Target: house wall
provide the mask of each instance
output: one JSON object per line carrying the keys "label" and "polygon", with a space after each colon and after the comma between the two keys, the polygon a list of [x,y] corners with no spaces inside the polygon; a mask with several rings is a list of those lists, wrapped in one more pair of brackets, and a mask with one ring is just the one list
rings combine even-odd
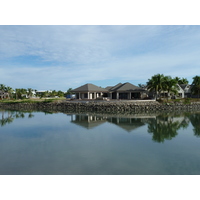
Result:
{"label": "house wall", "polygon": [[140,99],[144,96],[139,92],[114,92],[110,94],[110,98],[113,99],[130,99],[128,100],[133,99]]}
{"label": "house wall", "polygon": [[76,99],[95,99],[102,96],[104,94],[101,92],[82,92],[80,93],[76,93],[75,96],[76,94]]}

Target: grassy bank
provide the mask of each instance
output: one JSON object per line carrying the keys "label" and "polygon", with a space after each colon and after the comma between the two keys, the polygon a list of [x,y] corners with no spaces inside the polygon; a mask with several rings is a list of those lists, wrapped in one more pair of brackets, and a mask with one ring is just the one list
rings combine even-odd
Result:
{"label": "grassy bank", "polygon": [[64,98],[47,98],[49,99],[45,98],[39,99],[40,98],[34,99],[17,99],[19,100],[11,99],[10,100],[8,99],[0,100],[0,103],[12,103],[10,104],[17,103],[15,104],[20,103],[55,103],[53,102],[57,103],[65,100],[67,99],[63,97]]}

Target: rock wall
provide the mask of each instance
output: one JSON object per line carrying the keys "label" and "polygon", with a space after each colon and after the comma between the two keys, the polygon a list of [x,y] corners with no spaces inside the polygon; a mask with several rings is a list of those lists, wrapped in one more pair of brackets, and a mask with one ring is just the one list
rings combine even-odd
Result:
{"label": "rock wall", "polygon": [[94,112],[92,111],[98,112],[115,113],[122,112],[120,113],[126,112],[130,112],[135,113],[147,111],[151,112],[156,111],[185,111],[200,110],[200,103],[196,103],[186,104],[182,103],[166,104],[161,104],[155,101],[143,102],[139,101],[131,102],[124,102],[122,101],[114,102],[68,102],[64,101],[66,102],[54,103],[44,103],[46,102],[38,103],[0,103],[0,108],[2,109],[23,110],[27,110],[56,111],[67,112],[65,111],[76,112],[89,112],[87,111]]}

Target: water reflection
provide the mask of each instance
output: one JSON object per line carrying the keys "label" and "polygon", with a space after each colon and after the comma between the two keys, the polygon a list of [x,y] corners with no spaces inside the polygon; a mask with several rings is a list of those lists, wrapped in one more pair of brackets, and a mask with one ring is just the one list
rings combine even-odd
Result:
{"label": "water reflection", "polygon": [[169,114],[161,114],[163,115],[158,115],[155,119],[151,120],[148,124],[148,132],[153,134],[153,135],[152,139],[157,142],[163,142],[166,140],[170,140],[178,135],[178,133],[177,131],[181,128],[185,129],[186,128],[188,127],[189,123],[189,118],[186,117],[188,116],[184,116],[178,115],[180,116],[176,116]]}
{"label": "water reflection", "polygon": [[9,111],[0,111],[0,116],[1,124],[5,127],[0,127],[0,174],[40,174],[57,175],[72,174],[76,175],[89,174],[100,175],[119,174],[123,175],[136,174],[200,174],[200,142],[199,138],[200,122],[200,113],[143,113],[138,114],[128,113],[124,114],[98,113],[56,113]]}
{"label": "water reflection", "polygon": [[106,122],[106,117],[97,115],[87,114],[77,114],[73,115],[72,113],[71,118],[71,122],[75,124],[83,127],[89,129],[93,128],[100,125],[100,124],[104,124],[102,123]]}
{"label": "water reflection", "polygon": [[[13,119],[21,118],[25,118],[25,113],[20,111],[6,111],[2,110],[1,112],[0,125],[3,126],[4,126],[13,122],[15,120]],[[35,116],[31,113],[33,112],[28,112],[28,118],[32,118]]]}
{"label": "water reflection", "polygon": [[148,118],[149,117],[139,116],[134,116],[128,115],[130,116],[122,115],[100,115],[94,114],[88,113],[90,114],[71,114],[71,122],[75,124],[83,127],[89,129],[91,129],[100,125],[107,122],[113,124],[114,124],[128,132],[130,132],[140,127],[145,125],[145,123]]}
{"label": "water reflection", "polygon": [[[195,136],[200,137],[200,112],[194,113],[158,113],[144,114],[146,113],[140,114],[108,114],[86,113],[64,113],[71,117],[70,123],[80,126],[87,129],[92,129],[97,127],[105,123],[113,124],[127,132],[133,132],[140,127],[147,126],[147,132],[152,134],[152,140],[156,142],[162,143],[166,140],[170,140],[174,138],[178,135],[178,131],[181,129],[187,129],[190,123],[193,127],[193,131]],[[34,116],[32,111],[28,112],[16,111],[7,111],[1,110],[0,126],[4,126],[13,122],[15,119],[20,118],[22,119],[26,117],[33,118]],[[50,114],[55,114],[51,112],[50,113],[45,112],[45,115]],[[25,115],[26,112],[29,115]]]}
{"label": "water reflection", "polygon": [[194,113],[195,114],[191,114],[189,117],[190,120],[192,125],[193,125],[194,129],[193,130],[195,136],[200,137],[200,114]]}
{"label": "water reflection", "polygon": [[71,122],[75,124],[83,127],[89,129],[96,127],[106,122],[117,125],[119,127],[128,132],[131,132],[143,126],[147,125],[147,129],[148,133],[152,134],[152,140],[156,142],[162,143],[166,140],[170,140],[178,135],[178,130],[185,129],[189,126],[190,120],[194,128],[193,131],[196,136],[200,136],[200,114],[198,113],[192,115],[187,113],[176,114],[172,113],[167,113],[151,115],[138,114],[136,115],[127,115],[129,116],[123,115],[97,115],[89,113],[87,114],[71,114]]}

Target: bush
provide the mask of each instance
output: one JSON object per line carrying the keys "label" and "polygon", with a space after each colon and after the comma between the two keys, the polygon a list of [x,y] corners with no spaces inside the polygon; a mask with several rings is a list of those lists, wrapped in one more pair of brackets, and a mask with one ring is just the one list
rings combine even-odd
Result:
{"label": "bush", "polygon": [[190,104],[191,103],[191,99],[189,98],[185,98],[184,100],[184,104]]}

